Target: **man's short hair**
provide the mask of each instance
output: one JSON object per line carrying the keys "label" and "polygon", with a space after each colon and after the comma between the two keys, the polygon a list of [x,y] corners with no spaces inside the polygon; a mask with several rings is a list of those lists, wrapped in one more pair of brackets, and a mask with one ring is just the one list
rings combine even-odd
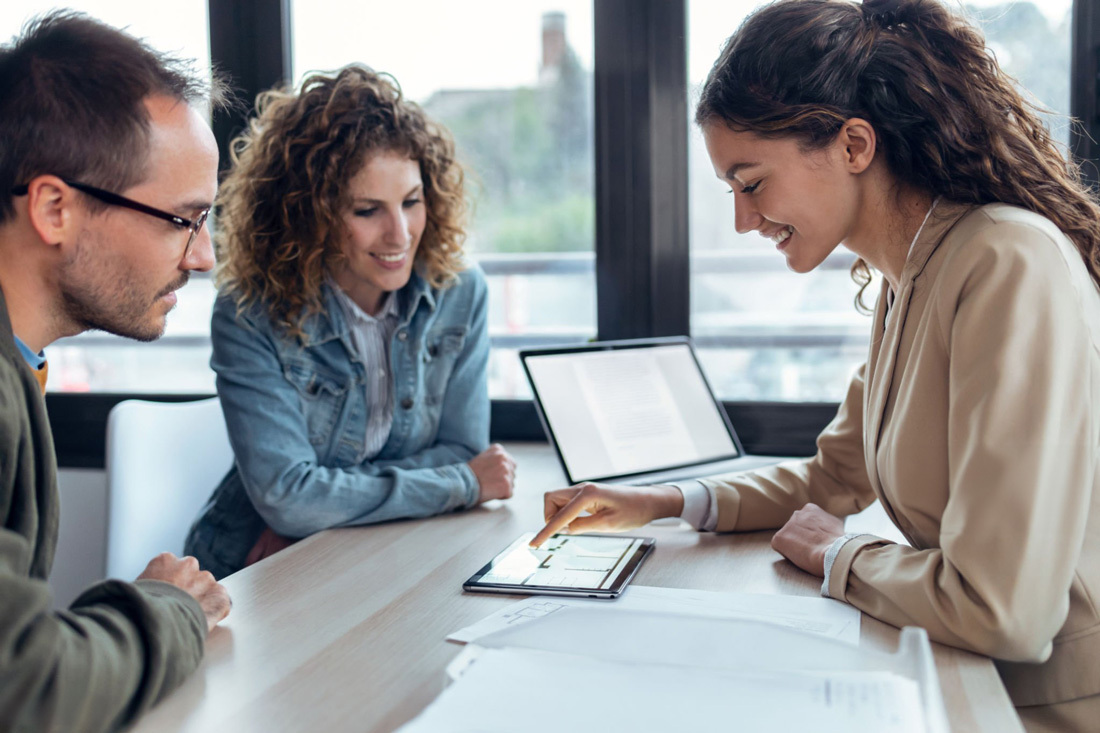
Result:
{"label": "man's short hair", "polygon": [[[190,104],[224,104],[226,92],[217,77],[208,82],[196,75],[191,63],[158,53],[136,38],[85,15],[63,10],[34,19],[24,26],[22,35],[0,49],[0,224],[14,215],[12,188],[26,183],[38,175],[51,174],[114,191],[123,191],[144,179],[149,145],[149,116],[143,101],[151,95],[166,95]],[[87,205],[99,207],[90,198]]]}

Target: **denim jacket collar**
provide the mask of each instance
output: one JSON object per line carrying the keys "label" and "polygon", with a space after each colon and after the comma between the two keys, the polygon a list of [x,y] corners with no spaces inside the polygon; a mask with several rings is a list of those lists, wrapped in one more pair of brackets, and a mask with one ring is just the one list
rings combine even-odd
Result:
{"label": "denim jacket collar", "polygon": [[414,269],[406,286],[398,292],[400,311],[400,321],[402,326],[408,325],[416,311],[421,301],[426,302],[430,312],[434,312],[436,308],[436,301],[435,294],[432,289],[416,270]]}
{"label": "denim jacket collar", "polygon": [[[313,345],[323,344],[335,339],[341,340],[349,350],[353,351],[350,342],[349,325],[337,300],[337,296],[333,289],[335,286],[327,279],[322,283],[321,290],[323,308],[321,313],[314,314],[301,326],[308,344]],[[436,298],[431,288],[414,268],[407,284],[397,294],[398,300],[399,328],[407,326],[423,299],[432,312],[436,307]]]}

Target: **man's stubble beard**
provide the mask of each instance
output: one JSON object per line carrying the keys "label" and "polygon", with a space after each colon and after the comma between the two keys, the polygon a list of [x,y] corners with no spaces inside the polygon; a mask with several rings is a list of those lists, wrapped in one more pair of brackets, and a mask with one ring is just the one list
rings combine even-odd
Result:
{"label": "man's stubble beard", "polygon": [[62,265],[59,277],[63,314],[79,331],[98,330],[144,342],[152,342],[164,334],[166,317],[156,317],[153,312],[157,307],[161,297],[183,286],[188,281],[188,272],[181,273],[179,278],[153,295],[149,294],[140,272],[121,257],[110,255],[111,250],[100,242],[98,238],[86,230],[80,237],[72,257]]}

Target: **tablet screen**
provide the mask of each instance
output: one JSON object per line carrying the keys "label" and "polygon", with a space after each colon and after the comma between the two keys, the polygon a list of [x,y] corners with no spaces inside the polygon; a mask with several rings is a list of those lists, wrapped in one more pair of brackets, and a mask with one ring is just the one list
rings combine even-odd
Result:
{"label": "tablet screen", "polygon": [[636,568],[645,554],[638,552],[652,542],[646,538],[602,535],[580,535],[558,534],[551,537],[538,549],[531,548],[528,543],[534,537],[534,533],[525,533],[469,581],[468,585],[500,585],[536,588],[607,590],[623,585]]}

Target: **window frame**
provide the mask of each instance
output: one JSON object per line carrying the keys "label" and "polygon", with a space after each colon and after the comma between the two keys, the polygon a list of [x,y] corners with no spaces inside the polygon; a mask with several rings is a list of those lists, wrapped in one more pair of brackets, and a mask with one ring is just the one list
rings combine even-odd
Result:
{"label": "window frame", "polygon": [[[604,340],[690,333],[690,300],[688,192],[687,0],[593,0],[596,187],[596,266],[598,335]],[[216,67],[228,74],[243,103],[238,109],[215,116],[213,125],[224,167],[228,165],[228,142],[244,128],[256,93],[289,81],[291,67],[291,0],[209,0],[211,55]],[[49,393],[46,400],[61,468],[103,468],[107,414],[114,404],[127,398],[176,402],[202,399],[213,395],[181,394]],[[837,412],[837,403],[740,402],[723,403],[749,453],[797,456],[813,455],[816,437]],[[1071,72],[1071,115],[1083,121],[1083,129],[1073,129],[1071,147],[1078,156],[1096,163],[1100,151],[1100,99],[1100,3],[1074,0]],[[493,400],[490,434],[493,440],[546,440],[531,400]],[[1098,183],[1097,168],[1085,165],[1088,181]]]}
{"label": "window frame", "polygon": [[1073,0],[1071,15],[1070,115],[1081,123],[1070,126],[1070,147],[1076,158],[1092,163],[1082,166],[1085,182],[1092,187],[1100,186],[1100,171],[1097,167],[1100,160],[1100,3],[1095,0]]}

